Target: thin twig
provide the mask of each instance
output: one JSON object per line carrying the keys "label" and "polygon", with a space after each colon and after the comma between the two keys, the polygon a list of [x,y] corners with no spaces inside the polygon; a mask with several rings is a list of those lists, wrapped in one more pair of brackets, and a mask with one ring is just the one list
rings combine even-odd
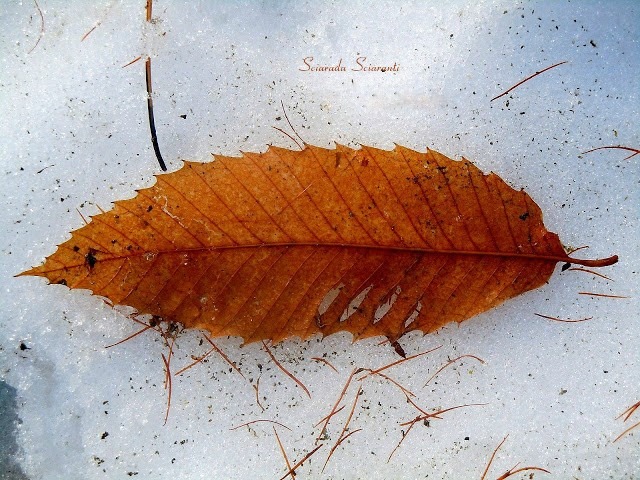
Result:
{"label": "thin twig", "polygon": [[43,171],[51,167],[53,167],[56,165],[54,164],[50,165],[48,165],[44,167],[36,172],[38,174],[42,173]]}
{"label": "thin twig", "polygon": [[[153,108],[151,70],[151,59],[147,57],[146,62],[146,70],[145,68],[146,76],[147,97],[148,111],[148,115],[152,142],[155,154],[160,166],[163,171],[167,171],[167,168],[162,157],[159,147],[156,131]],[[150,1],[146,4],[149,5]]]}
{"label": "thin twig", "polygon": [[560,62],[545,68],[542,70],[538,71],[526,78],[517,83],[508,89],[504,92],[493,98],[489,101],[491,102],[509,93],[513,90],[527,81],[551,69],[563,64],[568,63],[567,61]]}

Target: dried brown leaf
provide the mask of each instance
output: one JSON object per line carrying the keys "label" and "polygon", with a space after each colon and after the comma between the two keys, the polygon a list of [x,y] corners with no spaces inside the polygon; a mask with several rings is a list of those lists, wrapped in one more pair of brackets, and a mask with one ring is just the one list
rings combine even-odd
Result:
{"label": "dried brown leaf", "polygon": [[188,327],[208,330],[212,336],[238,335],[248,342],[332,334],[341,331],[351,332],[356,339],[381,335],[394,342],[407,331],[432,332],[447,323],[463,321],[548,281],[557,261],[596,267],[616,263],[617,257],[598,260],[578,260],[567,256],[556,234],[546,231],[540,209],[526,193],[511,188],[495,174],[485,175],[466,159],[456,162],[433,150],[422,153],[398,146],[391,152],[363,146],[359,151],[339,145],[333,150],[307,145],[301,152],[271,147],[263,154],[245,153],[239,158],[216,156],[212,163],[187,162],[178,172],[158,176],[156,185],[139,191],[134,199],[115,202],[113,210],[94,216],[89,224],[75,231],[42,265],[21,274],[45,276],[51,282],[88,290],[110,300]]}

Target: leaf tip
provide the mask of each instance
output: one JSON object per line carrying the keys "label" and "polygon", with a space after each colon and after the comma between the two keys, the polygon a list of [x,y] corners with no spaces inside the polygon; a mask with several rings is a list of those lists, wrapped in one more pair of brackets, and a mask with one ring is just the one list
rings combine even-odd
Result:
{"label": "leaf tip", "polygon": [[[266,153],[274,154],[280,156],[290,154],[291,150],[274,145],[270,144],[267,149]],[[305,143],[303,151],[307,149],[310,146],[306,144]]]}
{"label": "leaf tip", "polygon": [[18,277],[29,276],[37,276],[46,277],[46,276],[43,271],[43,265],[39,265],[41,266],[33,267],[20,273],[14,275],[14,278]]}
{"label": "leaf tip", "polygon": [[[416,154],[418,152],[407,147],[398,144],[394,142],[394,148],[392,151],[399,154],[407,156]],[[426,150],[429,151],[429,149]]]}

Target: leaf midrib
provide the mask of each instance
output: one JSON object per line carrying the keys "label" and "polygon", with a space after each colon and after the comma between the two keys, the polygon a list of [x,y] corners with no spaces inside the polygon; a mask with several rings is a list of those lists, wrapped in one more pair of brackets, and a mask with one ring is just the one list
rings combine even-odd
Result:
{"label": "leaf midrib", "polygon": [[[600,266],[614,263],[615,256],[599,260],[587,260],[571,258],[567,255],[562,256],[554,255],[544,255],[533,253],[484,251],[440,250],[417,247],[332,243],[297,242],[233,245],[209,247],[183,248],[155,251],[147,251],[126,255],[118,255],[103,259],[97,258],[98,263],[119,260],[147,255],[182,254],[192,252],[249,249],[256,248],[310,247],[325,248],[339,248],[377,250],[383,250],[395,252],[410,252],[422,254],[458,255],[477,256],[484,256],[525,259],[553,262],[566,262],[589,266]],[[39,272],[41,274],[79,267],[87,265],[84,262]],[[99,251],[95,254],[107,253]]]}

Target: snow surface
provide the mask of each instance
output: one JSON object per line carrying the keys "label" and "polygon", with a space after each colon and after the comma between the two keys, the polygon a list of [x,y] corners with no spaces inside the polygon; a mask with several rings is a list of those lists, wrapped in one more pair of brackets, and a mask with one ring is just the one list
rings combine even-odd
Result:
{"label": "snow surface", "polygon": [[[638,320],[639,216],[638,160],[616,150],[580,153],[605,144],[638,147],[639,9],[638,2],[317,2],[155,2],[152,24],[144,21],[144,2],[73,2],[40,0],[45,30],[37,47],[41,20],[34,2],[4,2],[0,9],[0,163],[3,175],[1,231],[0,376],[12,396],[2,414],[17,430],[2,432],[4,478],[56,479],[147,478],[195,479],[278,478],[287,471],[270,423],[229,430],[252,419],[278,420],[292,429],[277,428],[292,463],[314,447],[317,420],[328,414],[352,368],[376,367],[398,359],[393,350],[376,339],[353,344],[346,334],[301,342],[294,338],[272,348],[277,358],[310,388],[311,399],[271,362],[259,345],[240,346],[240,339],[217,339],[217,343],[254,382],[260,377],[261,412],[251,386],[216,355],[173,380],[173,397],[168,424],[163,426],[166,403],[161,340],[148,332],[112,349],[103,348],[137,331],[137,325],[87,292],[47,285],[42,278],[12,276],[39,263],[83,223],[85,217],[152,184],[158,169],[149,138],[143,61],[121,68],[137,56],[152,55],[155,111],[160,146],[172,172],[186,159],[208,161],[210,152],[236,156],[241,151],[263,151],[267,144],[295,147],[271,126],[288,128],[279,102],[283,101],[293,124],[307,142],[321,146],[366,144],[390,150],[395,142],[414,149],[434,148],[453,158],[465,157],[517,187],[524,187],[545,212],[545,224],[569,246],[590,245],[580,256],[594,258],[618,254],[621,262],[601,271],[615,281],[576,271],[556,272],[549,284],[459,326],[451,325],[431,336],[409,335],[401,341],[409,355],[443,344],[440,350],[387,371],[417,395],[416,403],[430,410],[471,403],[488,404],[454,410],[413,429],[388,463],[387,459],[402,437],[400,423],[417,415],[397,388],[382,379],[366,380],[349,429],[362,429],[338,447],[323,473],[321,468],[345,421],[355,390],[350,389],[321,449],[299,469],[299,478],[356,479],[413,478],[479,478],[493,449],[509,433],[488,477],[495,478],[518,462],[547,468],[552,474],[535,473],[535,478],[640,478],[640,430],[611,443],[640,413],[625,424],[615,418],[640,398],[640,324]],[[207,350],[198,331],[180,336],[173,361],[174,370]],[[423,382],[444,362],[461,354],[477,354],[487,365],[468,359],[442,372],[426,389]],[[570,62],[540,75],[497,101],[488,100],[535,71],[563,60]],[[397,72],[349,72],[359,55],[375,65],[400,64]],[[342,60],[347,72],[304,72],[303,57],[327,66]],[[557,323],[534,316],[535,312],[565,318],[594,317],[583,323]],[[628,299],[595,298],[577,294],[584,291],[625,295]],[[338,369],[337,373],[311,357],[324,357]]]}

